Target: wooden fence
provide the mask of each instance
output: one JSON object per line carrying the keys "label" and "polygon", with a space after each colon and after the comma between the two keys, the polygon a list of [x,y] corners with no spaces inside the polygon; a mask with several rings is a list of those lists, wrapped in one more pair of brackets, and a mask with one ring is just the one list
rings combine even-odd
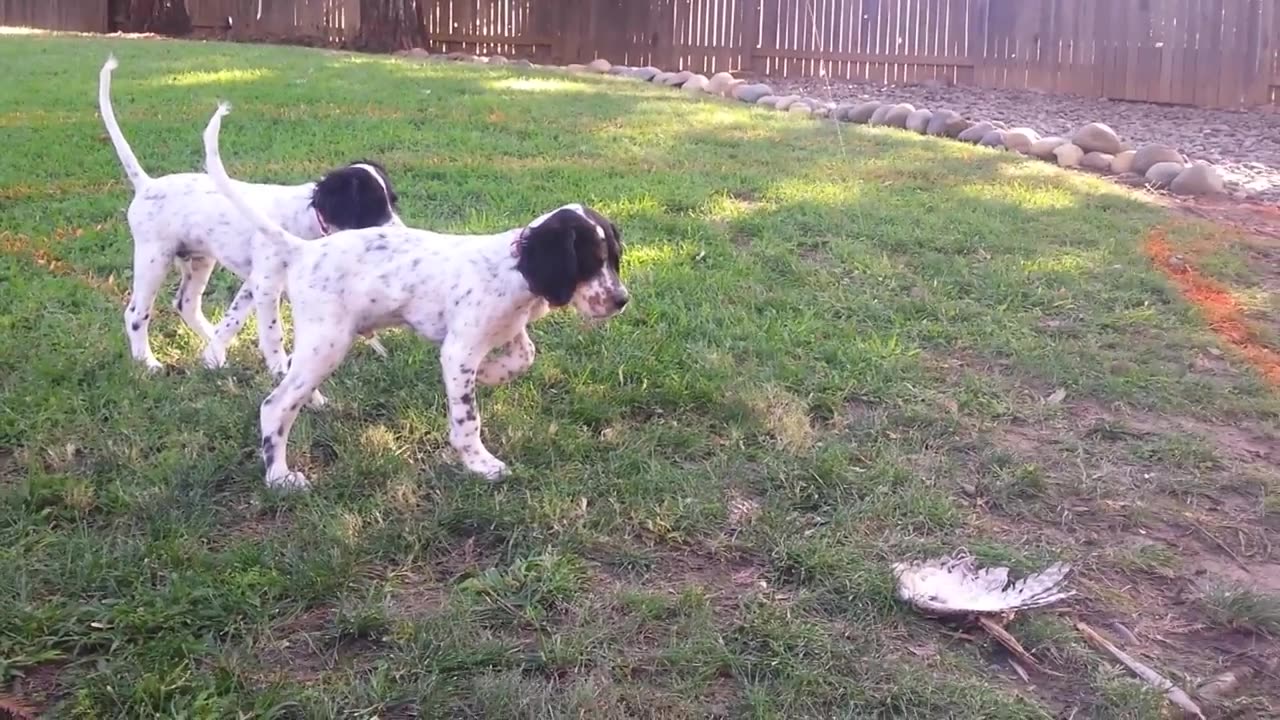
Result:
{"label": "wooden fence", "polygon": [[360,0],[185,0],[193,31],[207,33],[223,33],[230,39],[251,39],[312,44],[345,45],[354,39],[359,28]]}
{"label": "wooden fence", "polygon": [[0,0],[0,26],[15,26],[53,29],[66,31],[102,33],[109,30],[108,3],[104,0],[93,1],[79,0]]}
{"label": "wooden fence", "polygon": [[[620,63],[711,72],[730,70],[773,76],[816,76],[881,83],[912,83],[930,79],[989,88],[1017,88],[1109,98],[1220,107],[1242,107],[1280,103],[1280,0],[419,0],[429,49],[527,57],[539,62],[584,62],[599,56]],[[357,38],[361,0],[184,0],[194,29],[227,33],[227,37],[344,45]],[[0,23],[97,30],[105,21],[105,0],[0,0]]]}

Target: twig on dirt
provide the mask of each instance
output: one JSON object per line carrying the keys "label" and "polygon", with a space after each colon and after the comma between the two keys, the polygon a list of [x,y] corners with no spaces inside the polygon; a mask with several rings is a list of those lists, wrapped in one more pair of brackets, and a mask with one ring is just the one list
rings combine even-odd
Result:
{"label": "twig on dirt", "polygon": [[1224,543],[1195,521],[1188,518],[1188,522],[1198,531],[1225,551],[1229,556],[1247,572],[1252,574],[1248,565],[1232,550]]}
{"label": "twig on dirt", "polygon": [[1205,716],[1196,704],[1185,692],[1151,668],[1139,662],[1115,646],[1082,621],[1078,620],[1073,623],[1090,644],[1103,651],[1108,653],[1146,682],[1164,693],[1170,701],[1185,711],[1203,720]]}
{"label": "twig on dirt", "polygon": [[999,624],[988,616],[978,615],[977,620],[987,633],[1031,669],[1058,677],[1063,677],[1061,674],[1042,668],[1032,655],[1010,634]]}
{"label": "twig on dirt", "polygon": [[1026,670],[1014,659],[1010,659],[1010,664],[1015,671],[1025,683],[1030,684],[1030,678]]}

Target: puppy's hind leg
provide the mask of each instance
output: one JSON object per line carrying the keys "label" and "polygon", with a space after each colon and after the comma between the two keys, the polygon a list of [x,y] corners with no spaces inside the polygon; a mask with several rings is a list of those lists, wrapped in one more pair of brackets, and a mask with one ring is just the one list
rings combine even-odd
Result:
{"label": "puppy's hind leg", "polygon": [[187,259],[180,264],[181,280],[173,301],[173,305],[189,328],[197,334],[207,344],[214,342],[216,330],[203,313],[202,304],[203,295],[216,264],[213,258],[198,256]]}
{"label": "puppy's hind leg", "polygon": [[162,370],[163,366],[153,354],[149,341],[149,328],[155,297],[163,281],[172,258],[155,252],[136,243],[134,251],[132,292],[124,313],[125,331],[130,343],[132,357],[143,364],[152,372]]}
{"label": "puppy's hind leg", "polygon": [[204,363],[210,369],[220,368],[226,364],[226,351],[231,341],[240,330],[254,306],[254,294],[251,281],[245,281],[232,300],[226,312],[214,330],[213,339],[206,347],[203,355]]}
{"label": "puppy's hind leg", "polygon": [[288,358],[283,347],[283,330],[281,326],[280,311],[281,294],[278,290],[274,291],[266,285],[261,285],[253,291],[253,301],[258,324],[258,345],[269,371],[278,375],[284,374],[288,368]]}
{"label": "puppy's hind leg", "polygon": [[326,329],[320,333],[313,332],[300,335],[288,371],[281,381],[260,407],[261,449],[266,471],[265,481],[268,487],[287,490],[306,488],[309,480],[301,473],[290,471],[287,462],[287,446],[289,434],[303,403],[340,364],[354,339],[350,333],[339,334]]}

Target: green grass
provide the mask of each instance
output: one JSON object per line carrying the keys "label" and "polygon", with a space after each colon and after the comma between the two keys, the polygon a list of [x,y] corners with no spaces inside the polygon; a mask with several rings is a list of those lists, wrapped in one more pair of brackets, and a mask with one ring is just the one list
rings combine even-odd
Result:
{"label": "green grass", "polygon": [[[1076,707],[1085,717],[1155,717],[1161,702],[1084,649],[1067,625],[1032,616],[1011,627],[1048,666],[1075,672],[1028,690],[989,643],[958,640],[895,601],[889,564],[959,547],[1025,571],[1060,557],[1078,563],[1081,611],[1126,622],[1204,621],[1201,607],[1177,601],[1197,557],[1223,551],[1182,526],[1188,516],[1230,543],[1275,529],[1276,469],[1241,449],[1274,441],[1280,397],[1228,348],[1212,374],[1188,360],[1218,341],[1138,251],[1145,230],[1170,218],[1117,187],[1013,156],[888,130],[825,124],[619,80],[269,47],[180,42],[6,37],[0,45],[11,78],[0,86],[0,337],[0,684],[55,717],[714,717],[1047,718]],[[388,359],[358,348],[325,387],[332,406],[302,414],[290,458],[315,484],[309,494],[279,498],[265,491],[255,447],[257,406],[271,385],[247,326],[222,372],[202,369],[196,340],[159,298],[152,345],[174,371],[148,379],[129,360],[120,317],[129,280],[128,187],[95,111],[96,75],[109,49],[120,57],[113,97],[125,133],[151,175],[201,167],[200,132],[220,98],[234,102],[221,138],[224,158],[236,178],[299,182],[356,157],[375,156],[389,167],[410,225],[459,233],[504,230],[567,201],[588,201],[616,220],[628,245],[622,271],[635,299],[625,315],[591,330],[563,312],[534,327],[540,357],[527,377],[481,394],[487,446],[514,468],[510,480],[493,486],[450,464],[436,349],[403,332],[387,335]],[[1184,673],[1208,672],[1239,629],[1153,659]],[[239,282],[219,271],[205,303],[215,321]]]}
{"label": "green grass", "polygon": [[1280,635],[1280,595],[1239,587],[1217,587],[1206,592],[1202,600],[1208,611],[1210,618],[1216,623],[1235,628],[1241,628],[1271,635]]}

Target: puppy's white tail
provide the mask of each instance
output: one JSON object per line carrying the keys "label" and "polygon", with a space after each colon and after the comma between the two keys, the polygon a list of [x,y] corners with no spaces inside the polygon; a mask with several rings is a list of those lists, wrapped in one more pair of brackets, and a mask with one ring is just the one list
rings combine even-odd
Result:
{"label": "puppy's white tail", "polygon": [[257,227],[261,234],[271,241],[289,248],[304,241],[290,233],[255,206],[245,200],[227,173],[220,156],[219,141],[221,118],[231,111],[229,103],[221,102],[203,133],[204,146],[206,157],[206,170],[218,190],[242,213]]}
{"label": "puppy's white tail", "polygon": [[110,54],[100,72],[99,93],[99,102],[100,112],[109,135],[127,176],[135,190],[151,179],[141,166],[128,143],[124,137],[115,117],[110,98],[110,87],[112,71],[119,66],[114,54]]}

